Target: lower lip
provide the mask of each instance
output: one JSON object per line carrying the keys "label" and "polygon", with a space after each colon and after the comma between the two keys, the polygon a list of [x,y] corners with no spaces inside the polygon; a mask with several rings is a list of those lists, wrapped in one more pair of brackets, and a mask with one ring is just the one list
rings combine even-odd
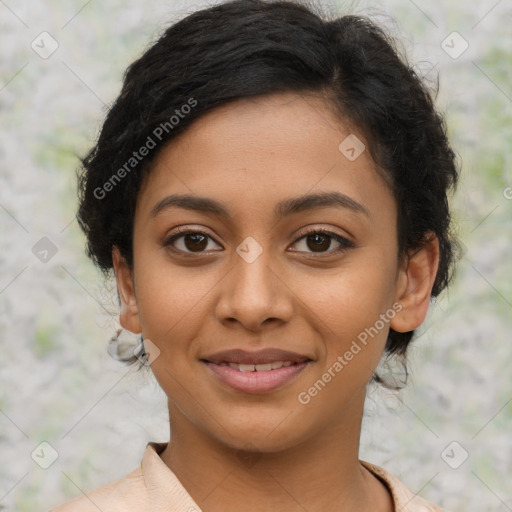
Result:
{"label": "lower lip", "polygon": [[255,394],[272,391],[288,383],[297,377],[308,365],[310,361],[302,363],[267,371],[256,371],[242,372],[227,365],[223,366],[209,362],[205,362],[206,366],[223,382],[233,389],[247,393]]}

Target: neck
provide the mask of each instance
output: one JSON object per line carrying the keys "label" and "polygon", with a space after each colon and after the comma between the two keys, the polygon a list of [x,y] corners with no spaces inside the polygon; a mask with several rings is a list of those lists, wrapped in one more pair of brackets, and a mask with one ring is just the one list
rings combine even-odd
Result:
{"label": "neck", "polygon": [[169,404],[172,436],[171,441],[161,455],[162,460],[175,474],[185,488],[204,512],[216,512],[240,509],[249,512],[260,512],[272,510],[323,512],[333,511],[346,512],[370,510],[376,512],[392,510],[392,503],[388,492],[382,483],[361,466],[358,459],[359,441],[364,403],[364,395],[361,400],[353,400],[349,410],[343,411],[343,417],[314,436],[287,449],[270,453],[252,452],[243,447],[233,448],[205,434]]}

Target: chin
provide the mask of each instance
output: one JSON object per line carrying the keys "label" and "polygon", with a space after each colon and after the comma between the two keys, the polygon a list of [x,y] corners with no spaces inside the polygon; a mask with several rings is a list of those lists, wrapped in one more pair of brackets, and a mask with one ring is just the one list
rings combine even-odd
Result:
{"label": "chin", "polygon": [[216,439],[234,450],[268,453],[276,453],[293,447],[304,441],[308,437],[306,422],[295,418],[287,411],[281,410],[277,412],[256,414],[246,413],[243,418],[237,414],[231,418],[225,417],[221,427],[216,429]]}

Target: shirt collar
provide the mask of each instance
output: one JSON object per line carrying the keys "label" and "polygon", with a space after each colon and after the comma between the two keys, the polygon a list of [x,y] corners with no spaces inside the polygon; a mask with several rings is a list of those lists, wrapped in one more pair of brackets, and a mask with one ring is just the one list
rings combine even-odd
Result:
{"label": "shirt collar", "polygon": [[[142,474],[151,504],[151,510],[157,512],[167,511],[169,504],[173,504],[173,512],[202,512],[200,508],[191,497],[176,476],[160,457],[168,443],[149,442],[144,453],[141,466]],[[395,512],[433,512],[442,510],[427,502],[407,489],[405,485],[383,468],[364,461],[359,462],[385,484],[392,496]]]}
{"label": "shirt collar", "polygon": [[380,467],[365,461],[360,461],[360,463],[384,483],[389,490],[392,496],[394,511],[397,512],[443,512],[441,509],[429,503],[418,495],[414,494],[399,480],[393,475],[386,470]]}
{"label": "shirt collar", "polygon": [[142,474],[149,498],[152,512],[167,512],[171,503],[173,507],[173,512],[201,512],[200,508],[194,501],[173,472],[163,461],[159,456],[163,451],[168,443],[163,443],[149,442],[144,453],[141,466]]}

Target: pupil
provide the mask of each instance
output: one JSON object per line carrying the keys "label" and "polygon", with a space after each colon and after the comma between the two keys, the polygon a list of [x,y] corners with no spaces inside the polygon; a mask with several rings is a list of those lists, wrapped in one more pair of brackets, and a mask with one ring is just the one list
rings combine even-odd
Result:
{"label": "pupil", "polygon": [[[312,238],[316,240],[316,242],[312,245],[311,246],[308,242],[308,247],[313,250],[318,249],[323,249],[327,250],[328,249],[330,244],[329,237],[320,234],[316,234],[309,237],[307,238],[311,239]],[[325,248],[322,245],[322,240],[324,243]],[[320,244],[317,243],[320,238]],[[325,245],[326,240],[327,241],[327,245],[325,247]]]}
{"label": "pupil", "polygon": [[[186,235],[185,240],[185,244],[187,248],[187,249],[192,250],[197,249],[202,250],[206,247],[207,243],[205,245],[206,236],[199,234],[194,234],[190,235]],[[190,242],[190,240],[193,240],[192,245],[186,242]]]}

